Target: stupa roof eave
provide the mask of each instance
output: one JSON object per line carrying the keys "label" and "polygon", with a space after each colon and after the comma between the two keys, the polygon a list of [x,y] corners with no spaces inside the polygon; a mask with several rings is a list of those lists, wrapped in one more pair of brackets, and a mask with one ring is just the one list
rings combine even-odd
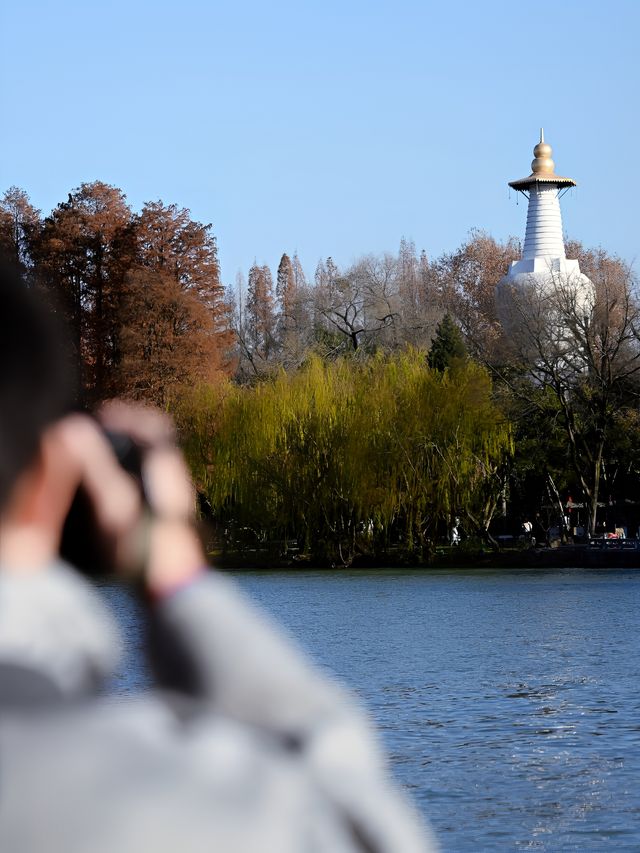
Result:
{"label": "stupa roof eave", "polygon": [[531,174],[530,176],[509,182],[509,186],[517,190],[527,189],[537,183],[554,185],[559,188],[577,186],[576,181],[570,178],[551,174]]}

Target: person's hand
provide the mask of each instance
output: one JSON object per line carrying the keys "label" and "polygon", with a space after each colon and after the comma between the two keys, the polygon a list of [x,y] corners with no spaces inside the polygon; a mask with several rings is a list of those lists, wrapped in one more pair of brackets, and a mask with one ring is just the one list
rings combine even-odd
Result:
{"label": "person's hand", "polygon": [[113,400],[103,405],[97,413],[98,420],[105,429],[129,436],[142,452],[142,474],[146,498],[154,515],[167,519],[192,521],[195,511],[195,492],[183,457],[177,446],[173,422],[167,415],[147,405],[127,403],[119,400]]}
{"label": "person's hand", "polygon": [[121,566],[126,570],[140,571],[150,592],[156,596],[166,595],[189,581],[203,570],[205,557],[193,524],[195,513],[195,492],[183,457],[176,445],[173,422],[165,415],[149,406],[128,404],[121,401],[113,401],[104,405],[98,413],[99,422],[107,429],[130,436],[142,452],[142,480],[149,511],[142,512],[136,526],[126,535],[120,538],[118,553]]}
{"label": "person's hand", "polygon": [[142,475],[148,507],[144,507],[138,484],[122,468],[98,423],[87,415],[71,414],[48,428],[43,435],[38,457],[17,483],[11,504],[0,520],[0,558],[15,571],[33,571],[45,566],[57,556],[63,527],[76,491],[81,485],[91,501],[97,527],[114,555],[114,572],[131,579],[142,579],[152,595],[162,596],[187,583],[204,568],[205,556],[194,528],[195,494],[183,457],[175,444],[174,428],[170,419],[150,407],[114,402],[104,405],[97,415],[103,427],[129,435],[142,450]]}
{"label": "person's hand", "polygon": [[57,555],[64,523],[78,487],[83,484],[91,498],[98,526],[106,536],[115,540],[128,534],[139,518],[141,504],[140,493],[131,479],[120,467],[110,446],[96,423],[86,415],[72,414],[51,425],[42,435],[38,454],[27,469],[20,475],[0,520],[0,552],[3,563],[16,571],[34,571],[49,564]]}

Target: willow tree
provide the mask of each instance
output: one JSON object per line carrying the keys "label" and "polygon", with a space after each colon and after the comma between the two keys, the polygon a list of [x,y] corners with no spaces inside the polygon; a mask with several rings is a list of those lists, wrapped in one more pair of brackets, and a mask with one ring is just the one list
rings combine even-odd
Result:
{"label": "willow tree", "polygon": [[498,470],[511,450],[510,430],[491,402],[489,377],[478,365],[463,363],[443,373],[429,369],[423,352],[411,351],[404,354],[363,360],[343,359],[328,364],[315,357],[294,374],[279,373],[253,387],[220,386],[198,388],[177,410],[189,460],[201,490],[206,494],[216,516],[228,526],[254,529],[259,537],[284,542],[295,538],[301,548],[315,557],[349,564],[358,552],[380,553],[392,544],[423,555],[439,529],[457,515],[464,516],[472,530],[486,533],[501,488]]}
{"label": "willow tree", "polygon": [[397,511],[404,520],[404,536],[410,547],[415,541],[424,547],[443,523],[449,524],[456,515],[463,516],[472,532],[487,536],[500,491],[501,469],[512,451],[510,427],[491,402],[491,384],[487,373],[475,363],[460,362],[453,368],[442,373],[427,368],[414,351],[387,362],[381,381],[387,388],[386,424],[380,424],[383,450],[380,469],[385,481],[394,484]]}

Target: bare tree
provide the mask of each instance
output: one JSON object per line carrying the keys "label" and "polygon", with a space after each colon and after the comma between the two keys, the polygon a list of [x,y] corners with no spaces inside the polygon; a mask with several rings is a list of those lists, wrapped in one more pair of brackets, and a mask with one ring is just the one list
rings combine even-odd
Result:
{"label": "bare tree", "polygon": [[300,262],[296,254],[291,259],[285,252],[282,256],[277,272],[276,291],[278,311],[276,329],[277,356],[285,369],[293,369],[300,366],[313,343],[313,330],[311,321],[312,301]]}
{"label": "bare tree", "polygon": [[255,262],[249,270],[246,300],[241,312],[241,323],[236,325],[235,332],[241,356],[241,375],[248,368],[253,375],[260,375],[268,371],[275,365],[278,350],[276,309],[271,271],[267,265],[258,266]]}
{"label": "bare tree", "polygon": [[640,386],[640,310],[634,282],[629,270],[623,263],[602,253],[591,268],[592,289],[585,287],[584,276],[566,276],[550,271],[546,277],[532,276],[503,295],[502,316],[508,332],[509,358],[506,365],[493,365],[494,371],[516,396],[528,406],[542,404],[531,389],[545,389],[552,394],[558,406],[574,472],[589,508],[589,525],[592,535],[596,529],[598,502],[604,463],[612,430],[624,409],[635,408]]}
{"label": "bare tree", "polygon": [[324,326],[336,334],[339,348],[340,343],[355,352],[365,343],[372,345],[376,343],[381,344],[396,340],[395,322],[399,315],[396,285],[397,260],[388,254],[381,257],[368,256],[360,260],[341,275],[328,262],[320,268],[316,278],[315,302],[317,314],[324,320]]}
{"label": "bare tree", "polygon": [[38,234],[41,226],[40,211],[34,208],[25,192],[17,187],[11,186],[0,199],[0,252],[10,259],[21,271],[24,275],[33,266],[32,253],[32,245]]}

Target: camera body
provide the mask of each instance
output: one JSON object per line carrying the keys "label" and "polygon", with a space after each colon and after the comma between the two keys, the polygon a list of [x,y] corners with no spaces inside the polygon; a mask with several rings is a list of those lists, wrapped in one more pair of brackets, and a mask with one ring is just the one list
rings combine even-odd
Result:
{"label": "camera body", "polygon": [[[98,528],[90,499],[84,488],[80,486],[75,495],[65,522],[63,529],[60,547],[60,557],[88,577],[99,577],[110,573],[113,569],[113,547]],[[142,495],[144,495],[142,480],[142,450],[129,435],[109,430],[102,430],[121,467],[136,481]]]}

